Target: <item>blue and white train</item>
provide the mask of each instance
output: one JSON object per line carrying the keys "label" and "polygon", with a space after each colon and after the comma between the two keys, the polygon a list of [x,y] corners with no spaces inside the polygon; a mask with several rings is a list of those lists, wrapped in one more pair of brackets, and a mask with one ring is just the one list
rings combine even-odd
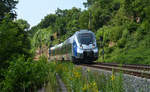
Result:
{"label": "blue and white train", "polygon": [[96,39],[94,33],[92,31],[86,30],[81,30],[79,31],[78,31],[72,36],[66,40],[64,42],[54,46],[54,47],[49,48],[49,56],[50,60],[70,60],[74,62],[74,63],[83,62],[88,62],[86,61],[91,62],[97,60],[98,56],[98,48],[96,43]]}

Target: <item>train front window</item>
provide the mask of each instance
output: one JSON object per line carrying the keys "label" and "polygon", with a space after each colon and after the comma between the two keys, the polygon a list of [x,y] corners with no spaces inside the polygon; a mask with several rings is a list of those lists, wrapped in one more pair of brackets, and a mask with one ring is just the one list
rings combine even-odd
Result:
{"label": "train front window", "polygon": [[83,34],[79,34],[78,37],[79,43],[89,45],[89,44],[93,44],[94,40],[95,41],[94,37],[95,38],[93,34],[89,33],[81,33]]}

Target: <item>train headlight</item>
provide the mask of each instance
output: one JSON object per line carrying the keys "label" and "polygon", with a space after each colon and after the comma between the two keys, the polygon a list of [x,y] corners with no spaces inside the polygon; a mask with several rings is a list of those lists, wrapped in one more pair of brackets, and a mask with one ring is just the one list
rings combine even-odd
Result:
{"label": "train headlight", "polygon": [[94,45],[93,43],[92,48],[96,48],[95,43]]}
{"label": "train headlight", "polygon": [[83,49],[82,43],[81,45],[80,43],[80,48]]}

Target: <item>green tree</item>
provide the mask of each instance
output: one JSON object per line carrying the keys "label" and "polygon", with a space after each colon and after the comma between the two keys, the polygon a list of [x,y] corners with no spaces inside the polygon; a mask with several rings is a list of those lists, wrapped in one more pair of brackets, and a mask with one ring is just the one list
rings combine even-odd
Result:
{"label": "green tree", "polygon": [[42,21],[37,25],[41,28],[48,28],[50,26],[54,27],[54,24],[56,20],[56,15],[54,14],[50,14],[46,16],[45,16],[43,20],[42,18]]}
{"label": "green tree", "polygon": [[88,29],[89,22],[90,16],[89,15],[89,11],[85,10],[81,13],[81,14],[79,18],[79,21],[80,25],[79,25],[81,29]]}
{"label": "green tree", "polygon": [[20,28],[26,31],[28,31],[30,27],[30,25],[26,20],[20,19],[15,21],[20,27]]}
{"label": "green tree", "polygon": [[6,60],[12,59],[13,56],[15,56],[15,57],[19,55],[24,54],[26,57],[26,55],[28,56],[29,55],[30,43],[29,39],[28,38],[27,32],[20,28],[21,27],[17,25],[19,24],[14,23],[16,22],[11,21],[9,17],[7,17],[4,19],[3,20],[0,25],[0,45],[1,43],[0,48],[0,59],[1,63]]}
{"label": "green tree", "polygon": [[10,14],[12,19],[16,17],[16,14],[14,10],[16,7],[17,2],[18,4],[18,0],[0,0],[0,21],[4,18],[7,13],[9,13]]}

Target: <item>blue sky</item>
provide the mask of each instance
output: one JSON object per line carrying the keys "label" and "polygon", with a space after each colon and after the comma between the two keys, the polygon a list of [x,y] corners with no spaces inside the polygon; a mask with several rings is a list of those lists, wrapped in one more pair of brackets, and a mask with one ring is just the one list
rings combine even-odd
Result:
{"label": "blue sky", "polygon": [[17,19],[21,19],[19,18],[27,20],[30,25],[33,26],[38,24],[41,20],[42,19],[48,14],[53,13],[55,13],[55,11],[57,8],[64,9],[72,9],[70,8],[75,7],[79,8],[84,9],[83,2],[85,2],[88,0],[19,0],[19,3],[17,5],[17,10],[16,8],[17,14],[18,14]]}

